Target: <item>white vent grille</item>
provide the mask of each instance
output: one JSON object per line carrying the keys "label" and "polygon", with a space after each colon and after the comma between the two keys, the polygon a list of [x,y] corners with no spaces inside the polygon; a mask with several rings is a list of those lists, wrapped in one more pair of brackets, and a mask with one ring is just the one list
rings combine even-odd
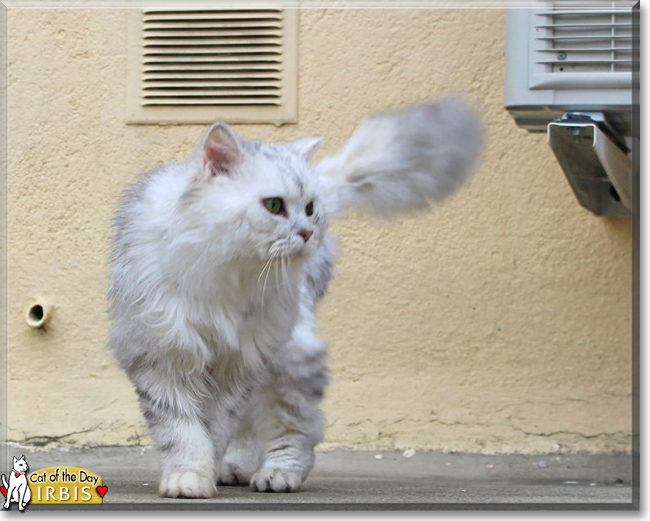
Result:
{"label": "white vent grille", "polygon": [[574,0],[541,1],[535,0],[522,9],[520,0],[511,0],[507,12],[505,65],[506,69],[505,104],[519,125],[533,132],[546,132],[548,123],[559,118],[566,112],[602,112],[620,135],[630,136],[633,111],[633,71],[638,70],[638,52],[639,16],[634,8],[635,0],[600,1],[588,0],[581,2]]}
{"label": "white vent grille", "polygon": [[635,42],[632,32],[632,17],[631,6],[626,3],[618,1],[583,3],[556,1],[558,2],[544,2],[546,9],[534,12],[534,63],[545,65],[547,73],[621,72],[631,71],[635,43],[638,49],[638,40]]}
{"label": "white vent grille", "polygon": [[189,10],[147,9],[134,14],[131,21],[132,44],[130,60],[130,110],[129,121],[133,123],[167,122],[207,123],[219,120],[235,123],[268,122],[277,123],[296,122],[297,62],[297,14],[294,10],[272,9],[247,9]]}

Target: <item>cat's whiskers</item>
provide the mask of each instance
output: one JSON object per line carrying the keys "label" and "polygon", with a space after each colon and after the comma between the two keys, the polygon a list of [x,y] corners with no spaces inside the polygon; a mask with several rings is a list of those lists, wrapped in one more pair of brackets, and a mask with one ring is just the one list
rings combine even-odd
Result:
{"label": "cat's whiskers", "polygon": [[[278,290],[282,289],[290,283],[288,275],[288,268],[289,258],[286,254],[281,256],[280,271],[280,275],[278,283]],[[282,294],[283,292],[279,292]]]}
{"label": "cat's whiskers", "polygon": [[[262,310],[264,306],[264,298],[265,290],[268,279],[270,272],[270,268],[271,264],[267,262],[268,266],[268,267],[263,287],[262,292],[261,298]],[[270,260],[272,262],[276,257],[276,255],[273,255]]]}
{"label": "cat's whiskers", "polygon": [[259,275],[257,281],[257,285],[259,285],[261,277],[263,276],[263,274],[267,267],[269,267],[273,260],[275,256],[271,256],[264,266]]}
{"label": "cat's whiskers", "polygon": [[283,278],[283,273],[282,269],[284,256],[285,255],[281,254],[278,259],[278,261],[276,264],[276,287],[277,293],[279,298],[281,298],[282,293],[279,291],[281,287],[281,282]]}
{"label": "cat's whiskers", "polygon": [[[256,287],[259,287],[261,279],[264,274],[265,271],[270,270],[270,268],[272,264],[275,257],[274,253],[267,261],[261,271],[259,275],[256,283]],[[261,309],[263,312],[264,306],[264,288],[261,293],[262,298],[261,299]],[[267,278],[268,276],[268,271],[267,273]]]}
{"label": "cat's whiskers", "polygon": [[274,262],[275,268],[275,273],[276,289],[279,289],[279,281],[278,268],[279,264],[277,261],[275,264]]}

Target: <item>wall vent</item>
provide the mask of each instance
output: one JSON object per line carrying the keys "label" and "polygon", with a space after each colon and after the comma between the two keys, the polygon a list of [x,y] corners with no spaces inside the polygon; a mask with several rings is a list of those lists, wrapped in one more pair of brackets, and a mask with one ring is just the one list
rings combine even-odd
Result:
{"label": "wall vent", "polygon": [[535,13],[535,40],[537,44],[534,49],[536,63],[548,65],[551,73],[614,72],[632,70],[633,37],[632,32],[632,13],[622,5],[610,2],[599,8],[576,6],[567,8],[559,2],[547,4],[547,8]]}
{"label": "wall vent", "polygon": [[639,57],[639,35],[633,31],[634,14],[632,8],[635,0],[534,0],[529,3],[530,8],[513,5],[507,9],[506,58],[506,84],[505,103],[519,125],[533,132],[546,132],[548,123],[561,117],[564,112],[604,112],[609,122],[621,135],[629,136],[631,129],[631,117],[633,68]]}
{"label": "wall vent", "polygon": [[150,9],[131,11],[129,15],[128,94],[128,122],[137,124],[158,123],[211,123],[218,120],[230,123],[295,123],[297,119],[297,9]]}
{"label": "wall vent", "polygon": [[633,176],[632,151],[638,144],[639,135],[634,131],[633,118],[640,108],[633,98],[633,88],[638,88],[638,81],[632,73],[639,70],[639,16],[634,0],[531,0],[525,8],[511,0],[512,7],[506,12],[506,76],[505,105],[519,126],[533,132],[546,132],[548,141],[581,205],[598,215],[613,217],[630,217],[633,203],[632,184]]}
{"label": "wall vent", "polygon": [[605,88],[630,87],[634,41],[632,30],[632,15],[630,3],[618,0],[610,1],[596,1],[538,0],[533,3],[534,8],[529,10],[529,17],[531,40],[529,46],[531,69],[530,88]]}

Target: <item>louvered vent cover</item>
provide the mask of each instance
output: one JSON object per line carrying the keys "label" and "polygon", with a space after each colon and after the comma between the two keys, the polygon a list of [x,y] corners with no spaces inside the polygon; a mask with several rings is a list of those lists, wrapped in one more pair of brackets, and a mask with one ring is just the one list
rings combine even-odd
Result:
{"label": "louvered vent cover", "polygon": [[550,66],[550,72],[606,72],[631,71],[633,50],[632,15],[630,8],[620,2],[608,2],[595,4],[591,1],[588,5],[564,2],[546,2],[548,8],[536,13],[535,28],[535,62]]}
{"label": "louvered vent cover", "polygon": [[597,1],[589,0],[579,2],[575,0],[533,0],[520,9],[521,1],[512,0],[511,8],[507,10],[505,65],[506,69],[505,104],[519,125],[533,132],[546,132],[548,123],[559,118],[566,112],[602,112],[620,135],[631,136],[633,113],[633,72],[639,67],[639,16],[634,7],[636,0]]}
{"label": "louvered vent cover", "polygon": [[289,123],[297,120],[297,11],[281,9],[226,9],[210,10],[147,9],[130,13],[129,26],[130,49],[129,58],[129,123],[209,123],[219,120],[231,123]]}
{"label": "louvered vent cover", "polygon": [[574,88],[585,87],[618,87],[631,84],[631,70],[639,40],[634,38],[632,28],[632,2],[623,0],[605,1],[539,1],[531,16],[531,88],[566,87]]}

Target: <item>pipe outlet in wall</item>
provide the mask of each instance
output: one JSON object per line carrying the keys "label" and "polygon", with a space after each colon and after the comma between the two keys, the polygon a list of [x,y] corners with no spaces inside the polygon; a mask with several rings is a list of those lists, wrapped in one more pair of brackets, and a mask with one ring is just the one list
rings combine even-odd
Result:
{"label": "pipe outlet in wall", "polygon": [[26,323],[31,327],[35,329],[40,329],[48,322],[51,317],[52,307],[50,303],[42,299],[36,299],[30,303],[26,310],[25,317]]}

